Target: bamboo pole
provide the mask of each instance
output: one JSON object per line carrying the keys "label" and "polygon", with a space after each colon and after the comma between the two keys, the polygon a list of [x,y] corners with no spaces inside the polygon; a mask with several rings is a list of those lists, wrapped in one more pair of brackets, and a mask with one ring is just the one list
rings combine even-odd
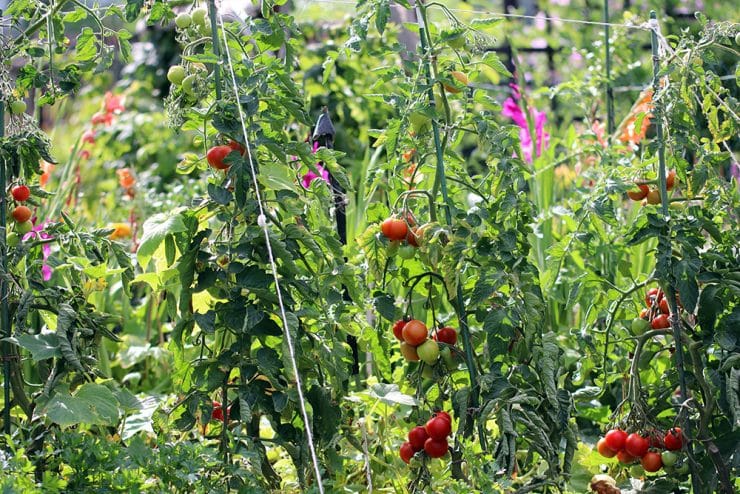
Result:
{"label": "bamboo pole", "polygon": [[615,128],[614,103],[614,98],[612,85],[610,44],[609,7],[608,0],[604,0],[603,6],[604,39],[605,53],[605,63],[606,81],[605,85],[606,91],[607,121],[607,135],[611,136],[614,132]]}
{"label": "bamboo pole", "polygon": [[[7,296],[7,283],[5,274],[7,273],[7,242],[6,227],[7,222],[6,213],[7,209],[6,184],[6,164],[4,158],[0,160],[0,324],[2,328],[0,332],[4,338],[8,338],[12,335],[9,320],[9,310]],[[2,344],[4,403],[3,416],[4,434],[10,434],[11,430],[10,418],[11,402],[11,392],[10,383],[11,375],[9,343],[5,340]],[[0,139],[5,137],[5,108],[6,102],[0,102]],[[0,17],[4,13],[0,9]]]}

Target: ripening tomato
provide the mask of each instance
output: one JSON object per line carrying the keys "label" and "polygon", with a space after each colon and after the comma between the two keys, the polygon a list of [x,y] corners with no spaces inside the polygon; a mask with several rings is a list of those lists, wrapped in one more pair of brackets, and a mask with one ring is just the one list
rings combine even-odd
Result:
{"label": "ripening tomato", "polygon": [[13,187],[11,191],[13,197],[15,201],[22,202],[26,201],[30,196],[30,189],[25,185],[18,185]]}
{"label": "ripening tomato", "polygon": [[676,427],[666,432],[664,439],[664,443],[667,450],[673,451],[682,449],[683,444],[683,440],[682,433],[680,428]]}
{"label": "ripening tomato", "polygon": [[662,298],[659,303],[659,305],[660,309],[663,314],[669,314],[670,312],[667,300],[666,298]]}
{"label": "ripening tomato", "polygon": [[666,187],[669,192],[673,187],[675,183],[676,174],[676,170],[670,170],[666,178]]}
{"label": "ripening tomato", "polygon": [[671,327],[670,321],[669,319],[669,315],[661,313],[652,320],[651,325],[652,329],[667,329]]}
{"label": "ripening tomato", "polygon": [[607,446],[611,449],[615,451],[621,451],[624,447],[627,436],[626,432],[620,429],[612,429],[605,434],[604,438]]}
{"label": "ripening tomato", "polygon": [[425,453],[431,458],[441,458],[447,453],[448,449],[448,444],[446,439],[435,439],[431,437],[425,442],[424,449]]}
{"label": "ripening tomato", "polygon": [[660,191],[656,189],[653,189],[647,194],[646,199],[648,204],[656,205],[661,203],[661,200]]}
{"label": "ripening tomato", "polygon": [[409,442],[404,442],[401,446],[399,450],[399,456],[404,462],[408,464],[413,456],[415,452],[412,446]]}
{"label": "ripening tomato", "polygon": [[417,233],[418,227],[414,226],[407,232],[406,239],[407,244],[413,247],[419,247]]}
{"label": "ripening tomato", "polygon": [[396,321],[393,326],[393,331],[394,335],[399,341],[403,341],[402,331],[404,326],[405,326],[407,321],[404,319],[403,319]]}
{"label": "ripening tomato", "polygon": [[649,187],[644,184],[637,184],[638,190],[631,190],[627,192],[629,198],[634,201],[639,201],[645,198],[649,191]]}
{"label": "ripening tomato", "polygon": [[402,219],[391,217],[383,221],[381,225],[381,231],[384,236],[390,240],[403,240],[407,237],[408,231],[408,227],[405,221]]}
{"label": "ripening tomato", "polygon": [[402,330],[402,335],[405,342],[415,347],[427,340],[428,330],[425,324],[419,320],[413,319],[405,324]]}
{"label": "ripening tomato", "polygon": [[645,320],[649,320],[650,312],[650,310],[646,308],[644,309],[642,309],[639,315],[640,318]]}
{"label": "ripening tomato", "polygon": [[451,345],[455,345],[457,340],[457,333],[455,329],[451,327],[445,327],[438,329],[434,337],[437,341]]}
{"label": "ripening tomato", "polygon": [[431,417],[427,422],[425,426],[426,431],[430,438],[441,440],[446,438],[451,432],[451,425],[450,421],[440,417]]}
{"label": "ripening tomato", "polygon": [[654,452],[647,452],[641,459],[641,464],[646,472],[656,472],[661,469],[662,465],[662,459],[660,453]]}
{"label": "ripening tomato", "polygon": [[415,346],[409,344],[404,341],[400,343],[400,349],[403,356],[407,361],[418,361],[420,360]]}
{"label": "ripening tomato", "polygon": [[17,223],[23,223],[29,220],[32,215],[32,211],[27,207],[22,205],[17,207],[11,212],[12,216]]}
{"label": "ripening tomato", "polygon": [[600,438],[597,443],[597,450],[603,457],[607,458],[611,458],[617,455],[617,451],[614,450],[608,447],[607,443],[605,438]]}
{"label": "ripening tomato", "polygon": [[618,461],[623,464],[628,464],[632,463],[637,459],[631,455],[625,450],[624,449],[619,451],[618,450],[617,457]]}
{"label": "ripening tomato", "polygon": [[429,437],[424,426],[415,426],[408,434],[408,440],[412,447],[414,452],[417,452],[422,450],[426,441]]}
{"label": "ripening tomato", "polygon": [[209,149],[207,153],[207,159],[208,163],[212,168],[220,170],[227,170],[231,165],[224,163],[224,159],[232,152],[232,148],[227,145],[221,145],[219,146],[215,146]]}
{"label": "ripening tomato", "polygon": [[640,458],[644,456],[647,452],[649,447],[649,443],[648,439],[637,433],[632,433],[627,436],[625,443],[624,450],[630,455],[634,457]]}

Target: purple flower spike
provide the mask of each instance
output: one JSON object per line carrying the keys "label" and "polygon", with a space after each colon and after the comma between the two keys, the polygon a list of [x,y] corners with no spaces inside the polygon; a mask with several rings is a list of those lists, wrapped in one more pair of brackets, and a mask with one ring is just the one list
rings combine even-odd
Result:
{"label": "purple flower spike", "polygon": [[[43,231],[47,224],[47,222],[43,222],[34,226],[31,231],[25,234],[22,238],[23,242],[32,238],[37,238],[41,240],[47,239],[51,239],[54,237]],[[43,258],[42,269],[42,279],[45,281],[50,281],[53,271],[53,269],[45,262],[51,254],[51,246],[48,242],[42,245],[42,254]]]}

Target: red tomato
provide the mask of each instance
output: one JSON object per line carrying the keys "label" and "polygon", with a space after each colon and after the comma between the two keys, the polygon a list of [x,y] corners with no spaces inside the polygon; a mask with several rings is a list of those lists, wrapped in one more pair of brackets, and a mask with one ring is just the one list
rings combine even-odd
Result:
{"label": "red tomato", "polygon": [[392,217],[383,221],[381,225],[381,231],[385,237],[391,240],[402,240],[406,239],[408,232],[408,227],[405,221],[401,219]]}
{"label": "red tomato", "polygon": [[451,327],[444,327],[437,330],[436,334],[434,335],[434,339],[440,342],[445,343],[451,345],[455,345],[457,340],[457,333],[455,329]]}
{"label": "red tomato", "polygon": [[661,298],[659,304],[660,309],[663,314],[669,314],[670,312],[667,300],[666,298]]}
{"label": "red tomato", "polygon": [[27,207],[22,205],[16,207],[12,212],[12,216],[17,223],[23,223],[29,220],[32,215],[32,211]]}
{"label": "red tomato", "polygon": [[232,150],[239,152],[239,154],[243,156],[246,152],[245,148],[242,144],[237,142],[233,140],[231,140],[228,145]]}
{"label": "red tomato", "polygon": [[607,458],[611,458],[617,455],[617,451],[610,448],[607,444],[605,438],[600,438],[597,443],[597,450],[602,456]]}
{"label": "red tomato", "polygon": [[424,448],[424,444],[429,437],[424,426],[415,426],[408,434],[408,439],[415,453],[416,452],[420,451]]}
{"label": "red tomato", "polygon": [[683,440],[682,433],[680,428],[677,427],[672,429],[667,432],[664,438],[664,442],[666,449],[671,451],[680,450],[683,445]]}
{"label": "red tomato", "polygon": [[425,324],[421,321],[414,319],[405,324],[402,330],[402,336],[404,341],[410,345],[414,346],[418,346],[426,340],[428,335],[428,330]]}
{"label": "red tomato", "polygon": [[626,432],[620,429],[612,429],[606,433],[604,438],[607,446],[611,449],[615,451],[621,451],[624,447],[627,436]]}
{"label": "red tomato", "polygon": [[425,426],[426,431],[430,438],[441,440],[445,439],[451,432],[451,422],[444,418],[438,417],[431,417],[427,422]]}
{"label": "red tomato", "polygon": [[661,469],[662,465],[662,459],[660,453],[654,452],[647,452],[641,459],[641,464],[646,472],[655,472]]}
{"label": "red tomato", "polygon": [[413,456],[415,452],[412,446],[409,442],[404,442],[401,446],[399,450],[399,456],[404,462],[408,464]]}
{"label": "red tomato", "polygon": [[632,456],[624,450],[620,450],[617,454],[617,458],[620,463],[625,464],[629,464],[635,461],[637,459],[636,458]]}
{"label": "red tomato", "polygon": [[410,245],[414,247],[419,247],[417,233],[418,227],[413,226],[415,227],[410,228],[406,236],[406,242]]}
{"label": "red tomato", "polygon": [[393,331],[394,335],[399,341],[403,341],[402,331],[404,326],[406,325],[406,320],[402,319],[393,324]]}
{"label": "red tomato", "polygon": [[444,411],[440,411],[435,413],[435,417],[444,419],[451,423],[452,421],[450,414]]}
{"label": "red tomato", "polygon": [[[213,408],[211,415],[211,420],[224,421],[224,413],[222,404],[218,401],[213,400],[212,404]],[[231,408],[230,406],[226,408],[226,419],[228,420],[229,413]]]}
{"label": "red tomato", "polygon": [[19,185],[12,188],[11,192],[13,197],[15,201],[22,202],[26,201],[30,196],[30,189],[25,185]]}
{"label": "red tomato", "polygon": [[667,329],[671,327],[670,321],[669,319],[669,315],[661,313],[652,320],[651,325],[652,329]]}
{"label": "red tomato", "polygon": [[443,457],[447,453],[448,449],[448,444],[446,439],[435,439],[430,437],[425,443],[424,450],[429,457],[434,458],[438,458]]}
{"label": "red tomato", "polygon": [[645,299],[646,306],[649,308],[653,306],[653,304],[658,303],[664,298],[664,294],[660,288],[650,288],[646,294]]}
{"label": "red tomato", "polygon": [[630,456],[642,458],[647,452],[649,447],[649,441],[644,437],[637,433],[632,433],[628,435],[626,440],[624,449]]}
{"label": "red tomato", "polygon": [[649,187],[644,184],[637,184],[638,190],[631,190],[627,192],[629,198],[634,201],[639,201],[645,198],[649,191]]}
{"label": "red tomato", "polygon": [[666,189],[670,191],[673,187],[675,182],[676,174],[675,170],[670,170],[666,178]]}
{"label": "red tomato", "polygon": [[221,145],[219,146],[215,146],[209,149],[206,156],[208,163],[211,167],[215,169],[224,170],[228,169],[230,165],[224,163],[224,159],[234,150],[230,146],[226,145]]}

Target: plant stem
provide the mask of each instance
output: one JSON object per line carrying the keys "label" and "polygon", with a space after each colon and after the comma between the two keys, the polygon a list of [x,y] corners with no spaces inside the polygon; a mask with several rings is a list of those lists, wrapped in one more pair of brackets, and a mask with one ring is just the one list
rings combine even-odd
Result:
{"label": "plant stem", "polygon": [[[458,282],[454,305],[460,326],[460,333],[462,338],[470,381],[470,395],[467,413],[469,415],[479,407],[479,386],[472,345],[462,291],[462,286]],[[428,97],[430,105],[434,108],[435,102],[432,83],[432,73],[430,65],[431,51],[427,46],[431,46],[431,39],[426,27],[426,15],[425,8],[420,0],[416,4],[417,21],[419,28],[419,36],[425,72],[428,84]],[[432,126],[437,164],[435,181],[438,181],[444,204],[445,218],[447,225],[452,225],[452,208],[447,189],[443,153],[438,122],[432,118]],[[486,437],[481,423],[478,423],[479,440],[482,448],[486,451]],[[466,435],[472,434],[472,427],[467,427],[465,431]]]}
{"label": "plant stem", "polygon": [[211,27],[211,31],[213,48],[213,52],[218,61],[214,65],[214,80],[217,102],[222,99],[221,87],[220,66],[221,61],[220,46],[218,35],[218,25],[217,25],[215,0],[208,0],[208,9]]}
{"label": "plant stem", "polygon": [[[0,162],[0,270],[3,275],[0,279],[0,323],[2,327],[0,333],[4,338],[8,338],[12,335],[9,323],[9,310],[7,296],[7,283],[5,274],[7,273],[6,213],[7,207],[6,188],[6,164],[4,158]],[[2,344],[2,350],[4,385],[4,400],[3,419],[4,431],[6,435],[10,434],[10,409],[11,405],[10,382],[10,344],[6,340]],[[0,140],[4,137],[5,106],[4,102],[0,102]],[[0,17],[3,11],[0,10]]]}
{"label": "plant stem", "polygon": [[605,64],[606,80],[605,84],[606,94],[607,120],[607,133],[609,140],[614,132],[614,103],[613,90],[611,86],[611,65],[610,44],[609,35],[610,37],[609,16],[609,0],[604,0],[603,3],[604,40],[605,52]]}
{"label": "plant stem", "polygon": [[[657,21],[656,11],[650,11],[650,20],[653,25],[651,32],[651,38],[653,69],[653,96],[658,156],[659,187],[661,199],[661,211],[665,224],[662,234],[658,237],[658,263],[670,270],[672,263],[671,230],[669,221],[668,198],[666,179],[665,145],[662,118],[662,107],[660,99],[657,95],[660,90],[660,58],[658,50]],[[676,350],[675,352],[676,366],[679,378],[680,402],[685,402],[688,398],[684,361],[681,318],[678,313],[676,292],[673,280],[669,279],[663,288],[668,303]],[[699,476],[694,461],[689,462],[691,473],[691,479],[694,492],[701,492]],[[679,412],[679,418],[684,432],[690,439],[691,435],[691,423],[683,408]],[[693,456],[691,444],[686,448],[689,456]]]}

